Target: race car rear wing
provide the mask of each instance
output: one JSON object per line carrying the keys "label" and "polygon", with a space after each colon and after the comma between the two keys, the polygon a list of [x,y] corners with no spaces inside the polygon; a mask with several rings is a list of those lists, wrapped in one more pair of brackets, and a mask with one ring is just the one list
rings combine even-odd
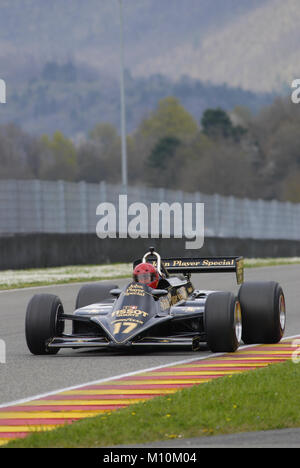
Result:
{"label": "race car rear wing", "polygon": [[[244,261],[243,257],[232,257],[214,257],[192,258],[162,258],[161,261],[164,268],[169,274],[176,273],[188,274],[197,273],[236,273],[237,284],[242,284],[244,280]],[[156,265],[156,259],[150,257],[146,260]]]}
{"label": "race car rear wing", "polygon": [[243,257],[207,257],[203,258],[179,258],[161,259],[164,266],[169,273],[232,273],[230,272],[236,273],[237,283],[240,284],[244,282],[244,261]]}

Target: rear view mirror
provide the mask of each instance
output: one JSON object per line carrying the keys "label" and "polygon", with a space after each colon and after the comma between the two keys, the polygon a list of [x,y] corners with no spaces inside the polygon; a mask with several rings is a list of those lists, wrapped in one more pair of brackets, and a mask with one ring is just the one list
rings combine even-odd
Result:
{"label": "rear view mirror", "polygon": [[119,297],[122,291],[122,290],[117,288],[115,289],[110,290],[110,295],[112,295],[114,297]]}

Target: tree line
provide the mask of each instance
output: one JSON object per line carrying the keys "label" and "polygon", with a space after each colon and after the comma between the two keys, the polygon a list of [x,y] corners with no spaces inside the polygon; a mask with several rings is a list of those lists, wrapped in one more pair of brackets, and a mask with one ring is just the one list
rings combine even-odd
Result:
{"label": "tree line", "polygon": [[[155,110],[142,119],[136,130],[127,136],[128,168],[129,185],[160,187],[191,192],[197,191],[210,194],[217,193],[228,196],[286,200],[300,203],[300,107],[283,98],[277,98],[273,103],[254,115],[247,108],[239,107],[228,113],[220,108],[207,109],[199,122],[185,109],[176,97],[167,97],[159,101]],[[14,124],[0,125],[0,178],[84,181],[94,183],[104,180],[110,183],[121,183],[121,143],[119,134],[115,127],[108,123],[99,123],[80,141],[75,142],[59,131],[50,136],[46,135],[39,137],[31,135]]]}

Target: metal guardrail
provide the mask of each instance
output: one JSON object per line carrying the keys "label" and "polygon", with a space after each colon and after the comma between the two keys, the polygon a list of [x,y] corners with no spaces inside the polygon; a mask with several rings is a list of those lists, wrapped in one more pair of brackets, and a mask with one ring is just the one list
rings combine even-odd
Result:
{"label": "metal guardrail", "polygon": [[[0,185],[0,235],[16,233],[89,233],[96,232],[96,226],[99,218],[96,214],[97,206],[103,202],[109,202],[118,207],[119,194],[123,193],[121,185],[114,185],[103,182],[96,184],[81,182],[77,183],[60,181],[21,180],[1,180]],[[152,203],[204,203],[205,209],[205,237],[222,237],[262,239],[283,239],[300,240],[300,205],[287,202],[242,199],[199,193],[186,193],[179,191],[142,187],[129,187],[127,193],[129,205],[135,202],[144,203],[147,207]]]}

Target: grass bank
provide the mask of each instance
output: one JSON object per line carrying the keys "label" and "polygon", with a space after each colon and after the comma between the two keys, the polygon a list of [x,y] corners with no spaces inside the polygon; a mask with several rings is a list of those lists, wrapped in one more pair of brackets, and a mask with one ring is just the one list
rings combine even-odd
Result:
{"label": "grass bank", "polygon": [[[114,279],[130,277],[132,273],[132,263],[121,264],[77,266],[60,267],[40,269],[16,270],[12,270],[2,271],[0,275],[0,290],[40,286],[58,284],[65,284],[75,282],[90,282],[94,281]],[[300,256],[293,258],[283,258],[249,259],[245,259],[245,267],[248,268],[294,264],[300,264]]]}
{"label": "grass bank", "polygon": [[96,417],[83,420],[49,432],[32,434],[25,439],[11,442],[7,447],[108,447],[125,444],[140,444],[164,440],[253,431],[270,430],[295,427],[300,427],[300,366],[289,361],[284,363],[272,365],[267,368],[255,370],[218,379],[182,390],[170,395],[156,398],[119,410]]}

